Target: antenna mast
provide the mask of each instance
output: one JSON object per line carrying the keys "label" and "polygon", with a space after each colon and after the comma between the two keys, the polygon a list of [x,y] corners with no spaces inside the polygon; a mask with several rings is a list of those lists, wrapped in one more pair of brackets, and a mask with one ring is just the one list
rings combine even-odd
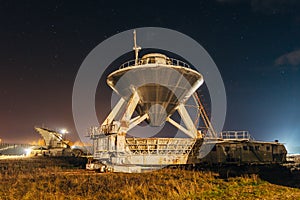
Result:
{"label": "antenna mast", "polygon": [[133,31],[134,37],[134,45],[133,49],[135,52],[135,66],[138,65],[138,53],[140,49],[141,51],[141,47],[137,46],[136,37],[136,30]]}

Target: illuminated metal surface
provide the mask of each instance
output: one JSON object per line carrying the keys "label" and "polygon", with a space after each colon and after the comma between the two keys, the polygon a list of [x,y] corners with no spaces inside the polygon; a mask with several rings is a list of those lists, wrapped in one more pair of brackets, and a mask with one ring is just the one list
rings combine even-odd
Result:
{"label": "illuminated metal surface", "polygon": [[[107,79],[108,85],[122,97],[127,100],[129,100],[134,90],[139,94],[140,100],[136,109],[139,115],[143,116],[146,112],[149,116],[149,124],[153,126],[160,126],[165,122],[167,117],[171,116],[176,110],[178,105],[184,103],[200,86],[203,82],[203,76],[196,71],[182,66],[189,66],[181,61],[175,62],[175,59],[171,60],[164,55],[155,53],[156,54],[147,54],[139,60],[138,65],[127,66],[125,69],[123,63],[122,68],[110,74]],[[174,63],[179,65],[173,65]]]}
{"label": "illuminated metal surface", "polygon": [[60,133],[53,130],[47,129],[48,128],[35,127],[35,129],[43,138],[47,147],[58,147],[67,148],[69,146],[65,140],[63,139],[63,135]]}
{"label": "illuminated metal surface", "polygon": [[[184,105],[193,93],[200,87],[203,82],[203,76],[196,71],[190,68],[190,66],[182,61],[170,58],[162,54],[156,53],[146,54],[139,60],[138,53],[140,49],[136,43],[136,34],[134,31],[134,43],[135,59],[122,64],[119,69],[110,74],[107,78],[107,83],[121,98],[104,121],[100,127],[92,127],[89,131],[89,136],[93,142],[93,157],[101,163],[98,167],[105,165],[107,169],[111,168],[115,171],[124,172],[140,172],[144,170],[160,168],[167,165],[174,164],[186,164],[188,157],[197,139],[202,141],[202,134],[196,128]],[[146,121],[151,126],[161,126],[167,121],[186,134],[189,138],[132,138],[126,137],[126,133],[143,121]],[[185,128],[169,117],[177,110],[185,126]],[[89,169],[94,165],[88,164]],[[147,131],[143,135],[147,137]],[[137,115],[132,114],[136,111]]]}

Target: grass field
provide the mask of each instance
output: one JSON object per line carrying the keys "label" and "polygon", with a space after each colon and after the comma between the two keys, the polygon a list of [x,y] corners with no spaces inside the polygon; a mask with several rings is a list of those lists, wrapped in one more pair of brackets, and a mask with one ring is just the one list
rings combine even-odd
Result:
{"label": "grass field", "polygon": [[300,199],[300,189],[286,187],[272,184],[260,179],[257,175],[252,175],[245,177],[240,177],[225,179],[218,178],[218,174],[210,172],[192,171],[177,169],[164,169],[152,172],[137,174],[111,173],[104,174],[89,172],[83,169],[64,169],[60,167],[51,166],[35,167],[31,165],[27,165],[26,169],[12,167],[1,170],[1,175],[0,198],[3,199],[70,199],[166,199]]}

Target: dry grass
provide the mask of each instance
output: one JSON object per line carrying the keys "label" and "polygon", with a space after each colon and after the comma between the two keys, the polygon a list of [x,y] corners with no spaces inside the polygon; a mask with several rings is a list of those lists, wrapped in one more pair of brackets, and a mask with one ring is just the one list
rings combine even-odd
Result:
{"label": "dry grass", "polygon": [[100,174],[78,169],[76,170],[68,170],[57,167],[49,167],[51,168],[36,169],[29,171],[25,171],[19,170],[12,173],[7,172],[1,174],[0,198],[3,199],[66,199],[161,199],[258,199],[300,199],[300,189],[296,189],[282,186],[274,185],[267,182],[263,181],[256,176],[231,178],[227,180],[220,179],[216,177],[217,175],[210,172],[191,171],[176,169],[165,169],[157,171],[140,174],[130,174],[116,173]]}

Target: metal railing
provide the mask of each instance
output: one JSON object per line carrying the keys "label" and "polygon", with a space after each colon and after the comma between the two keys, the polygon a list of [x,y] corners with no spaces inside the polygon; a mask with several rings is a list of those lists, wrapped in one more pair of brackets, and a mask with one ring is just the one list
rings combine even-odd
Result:
{"label": "metal railing", "polygon": [[[172,58],[168,58],[166,61],[166,65],[180,66],[182,67],[191,68],[190,65],[180,60]],[[128,67],[135,66],[135,60],[130,60],[120,65],[119,69],[122,69]],[[144,62],[144,60],[140,58],[139,60],[138,58],[138,62],[137,65],[153,64],[157,64],[154,62],[155,63],[150,62],[152,63],[147,62],[149,63]]]}
{"label": "metal railing", "polygon": [[162,155],[171,154],[183,155],[187,154],[191,151],[194,144],[196,140],[192,138],[188,138],[181,139],[183,138],[126,138],[126,145],[133,154],[158,154]]}
{"label": "metal railing", "polygon": [[180,60],[172,58],[169,58],[171,62],[171,65],[180,66],[188,68],[191,68],[190,65]]}
{"label": "metal railing", "polygon": [[[121,65],[120,65],[119,69],[122,69],[128,67],[136,65],[135,64],[135,60],[131,60],[127,61]],[[139,59],[138,62],[139,63],[140,63],[141,59]],[[139,65],[140,65],[140,64],[137,64]]]}
{"label": "metal railing", "polygon": [[116,124],[105,124],[107,125],[103,125],[99,127],[96,126],[92,127],[89,128],[87,133],[87,137],[91,137],[92,139],[96,139],[100,137],[105,137],[105,135],[109,134],[113,134],[118,132],[119,126]]}
{"label": "metal railing", "polygon": [[221,133],[221,137],[222,139],[233,140],[254,140],[254,139],[249,133],[249,131],[224,131],[222,132]]}

